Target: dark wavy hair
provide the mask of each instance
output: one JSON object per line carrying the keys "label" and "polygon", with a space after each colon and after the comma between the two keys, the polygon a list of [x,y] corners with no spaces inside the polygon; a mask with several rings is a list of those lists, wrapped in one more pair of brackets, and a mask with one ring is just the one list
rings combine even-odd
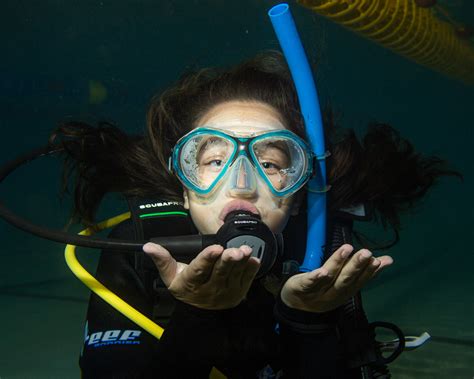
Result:
{"label": "dark wavy hair", "polygon": [[[230,69],[208,68],[186,74],[166,91],[152,98],[148,109],[146,133],[142,136],[129,136],[112,123],[100,122],[95,127],[83,122],[63,122],[51,135],[50,142],[64,146],[65,166],[63,181],[63,191],[68,192],[72,184],[74,196],[73,219],[89,226],[95,223],[94,216],[104,195],[116,191],[124,196],[159,197],[164,199],[182,201],[182,187],[176,177],[168,171],[168,159],[177,140],[195,126],[200,117],[217,104],[228,101],[255,101],[268,104],[277,110],[287,128],[304,138],[304,126],[294,85],[284,58],[280,53],[271,51],[261,54]],[[328,194],[328,212],[361,203],[373,210],[373,219],[395,232],[394,244],[398,239],[401,213],[414,207],[427,191],[443,175],[460,175],[447,167],[444,161],[434,156],[423,156],[391,126],[375,122],[370,125],[365,136],[359,141],[352,129],[341,133],[335,124],[333,113],[328,110],[323,113],[326,132],[326,145],[331,154],[327,161],[327,176],[331,189]]]}

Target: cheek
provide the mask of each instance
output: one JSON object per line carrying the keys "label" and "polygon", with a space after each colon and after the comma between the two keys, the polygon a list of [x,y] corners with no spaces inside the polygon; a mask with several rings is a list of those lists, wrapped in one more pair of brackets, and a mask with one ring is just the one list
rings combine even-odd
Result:
{"label": "cheek", "polygon": [[291,214],[292,205],[293,203],[292,199],[287,199],[282,201],[278,208],[274,209],[268,210],[262,218],[262,220],[273,232],[277,234],[282,232],[284,228],[285,228]]}
{"label": "cheek", "polygon": [[189,212],[194,224],[198,230],[200,234],[215,234],[220,227],[219,212],[214,204],[201,204],[198,202],[194,201],[192,194],[189,198]]}
{"label": "cheek", "polygon": [[269,227],[272,232],[276,234],[281,233],[284,229],[288,221],[290,215],[289,212],[273,212],[268,214],[264,217],[262,221]]}

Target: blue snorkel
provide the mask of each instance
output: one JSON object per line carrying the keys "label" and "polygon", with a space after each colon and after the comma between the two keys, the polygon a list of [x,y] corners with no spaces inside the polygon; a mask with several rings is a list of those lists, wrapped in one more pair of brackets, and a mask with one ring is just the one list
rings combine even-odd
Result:
{"label": "blue snorkel", "polygon": [[326,171],[325,160],[326,156],[323,126],[316,87],[310,67],[293,19],[288,4],[282,3],[271,8],[268,13],[291,73],[297,92],[301,110],[304,119],[306,132],[311,148],[317,159],[316,173],[308,184],[307,202],[308,206],[307,213],[308,224],[306,252],[304,261],[299,270],[305,272],[311,271],[321,266],[326,237]]}

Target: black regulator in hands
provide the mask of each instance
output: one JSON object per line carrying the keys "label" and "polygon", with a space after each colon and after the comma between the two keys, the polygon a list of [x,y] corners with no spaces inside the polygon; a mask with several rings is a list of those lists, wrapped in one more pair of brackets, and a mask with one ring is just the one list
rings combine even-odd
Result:
{"label": "black regulator in hands", "polygon": [[283,251],[283,239],[271,232],[267,225],[262,222],[260,217],[247,211],[241,211],[237,210],[229,213],[225,218],[224,223],[215,235],[200,235],[167,237],[151,238],[152,242],[159,244],[168,249],[177,260],[185,262],[189,262],[201,251],[206,247],[215,244],[221,245],[225,248],[238,248],[245,244],[253,249],[251,256],[260,259],[261,265],[256,277],[259,278],[265,275],[270,271],[274,264],[278,255]]}
{"label": "black regulator in hands", "polygon": [[279,253],[283,250],[282,239],[275,236],[270,230],[267,225],[262,222],[258,216],[244,211],[235,211],[226,216],[224,225],[219,229],[215,237],[218,243],[226,248],[237,247],[246,245],[252,248],[252,257],[256,257],[260,260],[261,264],[257,277],[263,276],[269,272],[273,266]]}

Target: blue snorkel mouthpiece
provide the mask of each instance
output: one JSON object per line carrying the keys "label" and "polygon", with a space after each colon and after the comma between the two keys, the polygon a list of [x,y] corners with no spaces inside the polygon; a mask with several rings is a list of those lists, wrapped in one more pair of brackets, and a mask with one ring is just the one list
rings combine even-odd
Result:
{"label": "blue snorkel mouthpiece", "polygon": [[312,179],[308,182],[307,209],[308,224],[306,252],[304,261],[299,270],[303,272],[311,271],[321,266],[324,251],[326,235],[326,172],[325,159],[326,155],[321,114],[317,92],[311,69],[289,8],[289,4],[283,3],[271,8],[268,13],[282,50],[289,67],[299,100],[301,112],[305,123],[306,134],[313,152],[317,157],[316,173]]}

